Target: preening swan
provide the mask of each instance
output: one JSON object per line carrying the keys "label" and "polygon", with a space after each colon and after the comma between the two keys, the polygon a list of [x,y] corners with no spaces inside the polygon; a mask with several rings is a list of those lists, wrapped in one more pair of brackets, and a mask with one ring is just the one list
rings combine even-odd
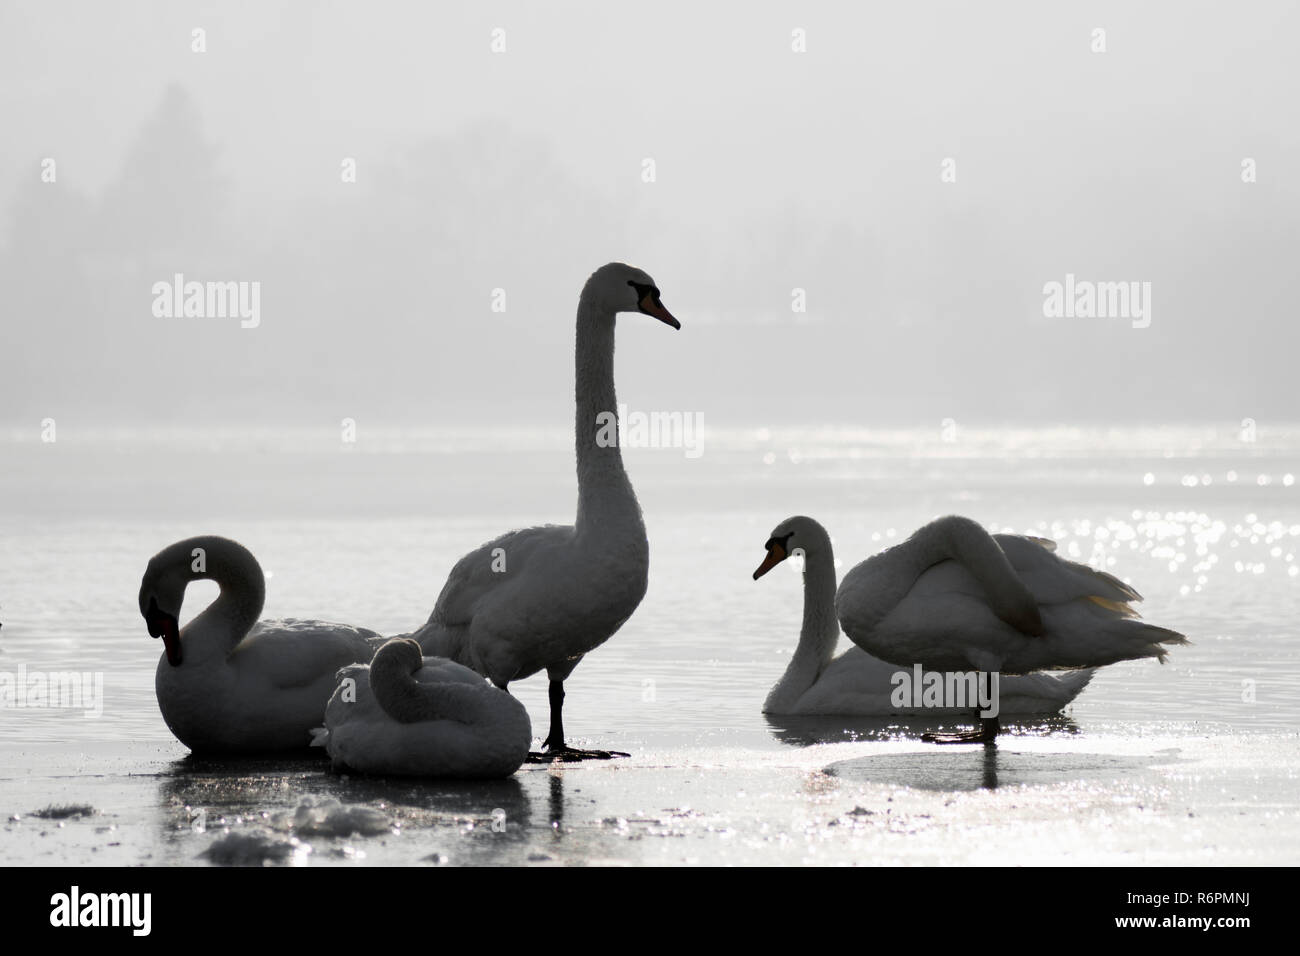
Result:
{"label": "preening swan", "polygon": [[526,759],[531,741],[531,726],[525,707],[507,692],[496,688],[472,670],[443,658],[423,657],[417,641],[397,637],[382,645],[370,665],[352,665],[338,672],[339,685],[325,709],[325,731],[312,743],[326,747],[335,767],[345,767],[365,773],[428,777],[503,778],[515,772]]}
{"label": "preening swan", "polygon": [[[164,650],[156,672],[156,692],[162,716],[174,735],[193,751],[203,753],[251,753],[304,749],[311,745],[311,728],[318,727],[340,666],[368,661],[382,638],[374,632],[345,625],[295,619],[258,622],[265,598],[265,578],[255,557],[239,543],[216,535],[185,539],[160,551],[148,562],[139,593],[139,608],[151,636],[163,638]],[[212,579],[221,587],[217,600],[180,630],[178,622],[186,586],[195,579]]]}
{"label": "preening swan", "polygon": [[[797,515],[778,524],[765,546],[769,555],[753,574],[756,581],[788,554],[801,554],[803,562],[804,613],[799,643],[785,673],[770,691],[763,707],[764,713],[783,715],[846,715],[869,716],[900,715],[941,716],[960,712],[955,708],[932,708],[897,705],[892,699],[898,666],[884,661],[855,646],[837,657],[832,656],[841,633],[834,606],[836,583],[832,543],[824,527],[812,518]],[[1059,678],[1041,673],[1003,679],[1000,685],[1001,713],[1054,713],[1070,702],[1088,685],[1094,671],[1080,670]]]}
{"label": "preening swan", "polygon": [[637,608],[647,588],[648,546],[640,507],[625,470],[613,427],[618,408],[613,379],[615,316],[621,312],[643,312],[678,330],[680,324],[664,307],[654,280],[640,269],[613,262],[593,272],[581,292],[576,319],[575,429],[578,489],[577,515],[574,526],[544,526],[509,532],[466,555],[454,566],[426,625],[414,634],[425,654],[449,658],[487,676],[499,689],[544,669],[549,676],[550,727],[544,746],[552,759],[625,756],[616,752],[576,750],[565,745],[562,719],[563,683],[583,656],[613,635]]}
{"label": "preening swan", "polygon": [[[1183,634],[1142,622],[1129,603],[1142,600],[1137,591],[1107,573],[1057,557],[1053,541],[1014,535],[991,535],[969,518],[948,516],[926,524],[905,541],[861,562],[846,574],[836,593],[835,606],[843,630],[861,649],[901,667],[917,664],[930,671],[1024,674],[1039,670],[1090,668],[1143,657],[1166,658],[1165,646],[1186,644]],[[924,737],[939,743],[991,742],[999,732],[996,717],[984,719],[980,732]]]}

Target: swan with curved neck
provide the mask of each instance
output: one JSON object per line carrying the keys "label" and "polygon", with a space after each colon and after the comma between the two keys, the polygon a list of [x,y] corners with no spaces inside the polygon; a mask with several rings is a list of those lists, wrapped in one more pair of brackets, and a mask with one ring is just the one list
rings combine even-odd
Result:
{"label": "swan with curved neck", "polygon": [[[836,580],[832,542],[822,525],[810,517],[794,516],[777,525],[765,546],[769,554],[753,575],[756,580],[791,553],[802,555],[804,606],[799,643],[783,676],[769,692],[762,711],[772,715],[907,716],[945,716],[961,712],[956,708],[925,708],[893,701],[898,668],[854,646],[837,657],[833,655],[841,633],[835,610]],[[1056,712],[1075,698],[1088,684],[1094,671],[1080,670],[1060,678],[1044,674],[1009,677],[1000,683],[1001,713],[1039,714]]]}
{"label": "swan with curved neck", "polygon": [[[1142,600],[1137,591],[1107,573],[1056,557],[1051,541],[1014,535],[991,535],[969,518],[950,516],[926,524],[905,541],[860,563],[847,573],[835,593],[834,604],[841,628],[860,649],[893,665],[943,672],[979,671],[1022,676],[1038,671],[1093,668],[1125,660],[1153,657],[1163,661],[1167,646],[1187,643],[1181,633],[1140,622],[1130,603]],[[987,717],[978,732],[949,735],[926,735],[922,738],[940,743],[993,742],[1000,730],[997,717]],[[785,541],[773,535],[762,571],[788,557],[795,535]]]}
{"label": "swan with curved neck", "polygon": [[442,658],[424,657],[416,640],[395,637],[380,648],[370,665],[355,665],[340,670],[338,686],[325,709],[325,729],[312,743],[326,748],[335,766],[365,773],[428,777],[503,778],[515,772],[526,759],[531,741],[531,725],[525,707],[506,691],[498,689],[470,669]]}
{"label": "swan with curved neck", "polygon": [[[311,729],[318,725],[339,667],[369,660],[381,638],[375,632],[343,625],[296,619],[258,622],[265,598],[265,578],[253,554],[234,540],[216,536],[199,536],[176,542],[150,559],[139,590],[139,608],[151,636],[163,639],[164,651],[157,667],[155,685],[162,717],[178,739],[196,753],[252,753],[304,749],[311,744]],[[221,592],[212,604],[181,629],[178,620],[188,583],[202,579],[215,580]]]}
{"label": "swan with curved neck", "polygon": [[613,435],[618,406],[614,384],[614,337],[616,314],[639,311],[679,330],[680,324],[663,305],[655,281],[640,269],[613,262],[595,271],[583,287],[577,308],[575,356],[575,444],[578,486],[577,514],[573,526],[543,526],[509,532],[463,557],[453,568],[426,625],[412,635],[427,655],[450,658],[488,677],[499,689],[545,669],[549,677],[550,729],[544,744],[547,759],[609,758],[619,752],[578,750],[565,745],[562,714],[565,681],[582,657],[612,636],[636,609],[647,588],[648,546],[641,510]]}

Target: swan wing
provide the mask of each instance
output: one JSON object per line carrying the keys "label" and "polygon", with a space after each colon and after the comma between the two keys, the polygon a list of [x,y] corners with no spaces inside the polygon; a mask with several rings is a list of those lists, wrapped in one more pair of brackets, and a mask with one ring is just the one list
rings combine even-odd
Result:
{"label": "swan wing", "polygon": [[1034,670],[1088,668],[1143,657],[1165,658],[1164,646],[1186,643],[1180,633],[1141,622],[1127,601],[1136,600],[1137,592],[1105,573],[1064,560],[1040,549],[1035,566],[1027,570],[1016,569],[1040,606],[1045,632],[1042,636],[1024,636],[994,615],[975,576],[955,561],[940,562],[921,575],[906,596],[878,623],[871,650],[899,661],[926,661],[932,670],[1000,669],[1009,674],[1024,674]]}
{"label": "swan wing", "polygon": [[274,689],[288,689],[312,685],[324,677],[331,677],[347,665],[365,663],[373,656],[373,642],[379,635],[367,629],[315,620],[285,619],[260,621],[230,654],[229,663],[248,672],[261,674]]}
{"label": "swan wing", "polygon": [[[1125,617],[1137,616],[1127,603],[1142,600],[1138,592],[1109,573],[1061,558],[1039,542],[1046,540],[1014,535],[994,535],[1017,575],[1041,608],[1081,600],[1089,600],[1110,612]],[[948,560],[934,565],[920,575],[905,596],[886,619],[895,623],[905,622],[909,628],[924,628],[928,619],[935,627],[946,628],[955,620],[978,625],[988,621],[980,606],[992,615],[984,589],[971,571],[958,561]]]}
{"label": "swan wing", "polygon": [[1142,600],[1141,595],[1133,588],[1109,573],[1059,557],[1054,553],[1055,547],[1048,549],[1042,545],[1043,539],[1012,535],[993,535],[1017,573],[1040,605],[1063,603],[1081,598],[1101,598],[1121,604]]}
{"label": "swan wing", "polygon": [[435,604],[429,623],[448,628],[470,624],[485,602],[518,580],[522,571],[572,536],[573,528],[569,526],[547,525],[511,531],[488,542],[461,558],[453,568]]}
{"label": "swan wing", "polygon": [[[906,551],[913,539],[861,562],[844,577],[836,596],[836,609],[845,632],[866,651],[898,664],[923,663],[928,669],[941,671],[1000,670],[1006,675],[1023,675],[1034,671],[1090,668],[1145,657],[1165,658],[1165,646],[1187,643],[1179,632],[1144,624],[1130,604],[1142,598],[1136,590],[1108,573],[1060,558],[1038,538],[1002,534],[991,538],[1002,555],[967,547],[984,563],[972,566],[957,560],[941,560],[916,573],[926,554],[917,559]],[[1042,627],[1028,633],[995,608],[989,589],[1022,592],[1034,605]],[[943,519],[939,531],[964,533],[966,545],[982,540],[967,523]]]}
{"label": "swan wing", "polygon": [[[581,656],[572,645],[586,633],[576,625],[592,593],[604,593],[588,568],[573,569],[567,564],[574,528],[554,525],[521,530],[497,538],[465,556],[453,569],[427,625],[413,635],[427,656],[445,657],[473,668],[500,686],[561,662],[575,662]],[[605,637],[617,627],[616,623],[600,636]]]}

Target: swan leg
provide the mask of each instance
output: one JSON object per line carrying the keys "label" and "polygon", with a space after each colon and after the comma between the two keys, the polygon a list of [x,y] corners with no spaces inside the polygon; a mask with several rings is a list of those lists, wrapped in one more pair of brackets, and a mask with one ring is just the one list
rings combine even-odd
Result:
{"label": "swan leg", "polygon": [[940,744],[981,743],[993,746],[1000,731],[1000,722],[998,717],[980,717],[977,712],[976,716],[980,726],[980,730],[947,734],[931,733],[926,733],[921,736],[922,741]]}
{"label": "swan leg", "polygon": [[562,715],[562,709],[565,696],[562,680],[550,679],[548,692],[550,709],[550,727],[548,736],[542,745],[547,750],[564,748],[564,737]]}
{"label": "swan leg", "polygon": [[628,753],[616,751],[582,750],[568,747],[564,743],[562,712],[564,696],[563,680],[551,679],[549,686],[550,718],[550,728],[548,736],[544,742],[542,752],[530,752],[526,762],[537,763],[549,763],[554,761],[571,762],[592,759],[611,759],[617,757],[629,757]]}

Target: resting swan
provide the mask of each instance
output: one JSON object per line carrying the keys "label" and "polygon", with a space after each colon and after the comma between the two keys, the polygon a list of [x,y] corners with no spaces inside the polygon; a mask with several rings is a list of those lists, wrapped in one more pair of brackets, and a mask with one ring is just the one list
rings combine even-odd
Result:
{"label": "resting swan", "polygon": [[397,637],[382,645],[370,665],[351,665],[338,672],[339,684],[325,710],[325,731],[312,743],[326,748],[336,768],[349,768],[364,773],[427,777],[504,778],[515,772],[526,759],[531,741],[531,725],[525,707],[509,693],[494,687],[474,671],[443,658],[423,657],[417,641]]}
{"label": "resting swan", "polygon": [[[1163,645],[1186,645],[1183,634],[1141,622],[1129,602],[1142,600],[1137,591],[1107,573],[1056,557],[1054,542],[1015,535],[991,535],[969,518],[948,516],[925,525],[905,541],[861,562],[846,574],[836,593],[835,606],[843,630],[862,650],[905,668],[919,663],[927,671],[1026,674],[1034,671],[1091,668],[1126,660],[1153,657],[1163,662],[1167,652]],[[979,732],[924,736],[938,743],[993,742],[999,730],[996,717],[984,718]],[[785,557],[784,544],[773,541],[769,556],[774,563]]]}
{"label": "resting swan", "polygon": [[[833,654],[841,633],[834,607],[836,584],[832,543],[823,526],[810,517],[794,516],[777,525],[766,544],[768,556],[753,575],[756,581],[777,563],[776,555],[803,554],[804,614],[799,644],[784,674],[769,693],[763,706],[764,713],[779,715],[885,716],[890,715],[936,716],[959,713],[957,708],[930,708],[896,704],[892,699],[900,666],[883,662],[855,645],[836,658]],[[1093,676],[1093,670],[1079,670],[1060,678],[1044,674],[1010,677],[1000,681],[1000,708],[1002,713],[1040,714],[1058,712],[1085,688]]]}
{"label": "resting swan", "polygon": [[[184,539],[160,551],[148,562],[139,593],[139,608],[151,636],[163,638],[164,650],[156,672],[156,693],[164,721],[181,742],[197,753],[253,753],[305,749],[311,744],[311,729],[318,726],[341,666],[368,661],[382,638],[375,632],[345,625],[294,619],[258,622],[265,598],[265,578],[255,557],[239,543],[216,535]],[[196,579],[212,579],[221,587],[217,600],[180,630],[177,624],[187,584]]]}
{"label": "resting swan", "polygon": [[413,634],[425,654],[449,658],[487,676],[499,689],[545,669],[549,677],[550,729],[544,744],[549,757],[567,760],[627,756],[618,752],[576,750],[565,745],[562,717],[564,682],[582,657],[612,636],[637,608],[647,588],[648,544],[641,510],[623,464],[616,436],[617,403],[613,374],[615,318],[619,312],[643,312],[678,330],[681,324],[664,307],[654,280],[640,269],[613,262],[593,272],[581,292],[576,317],[575,417],[578,499],[575,525],[534,527],[506,533],[465,556],[454,566],[426,625]]}

